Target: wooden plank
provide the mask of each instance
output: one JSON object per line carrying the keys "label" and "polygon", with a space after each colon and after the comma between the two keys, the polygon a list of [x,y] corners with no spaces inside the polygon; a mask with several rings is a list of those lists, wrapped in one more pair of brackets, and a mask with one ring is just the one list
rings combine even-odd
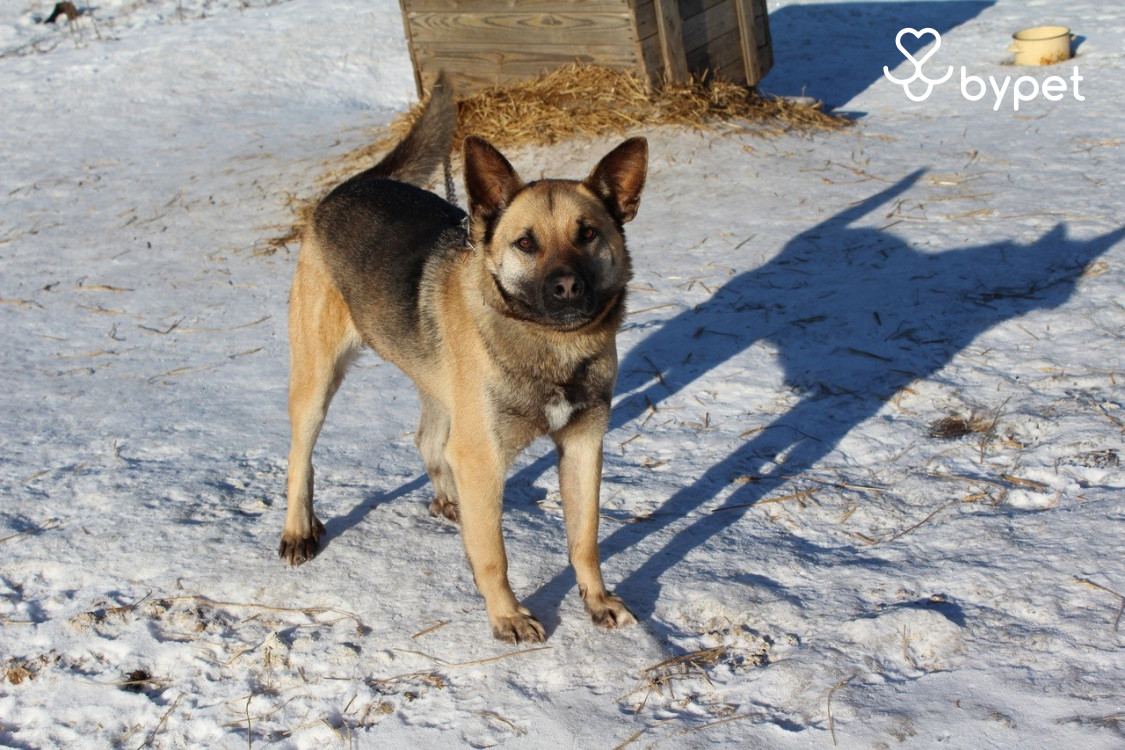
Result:
{"label": "wooden plank", "polygon": [[754,0],[755,14],[755,28],[761,73],[763,77],[773,66],[772,40],[769,28],[768,13],[766,0]]}
{"label": "wooden plank", "polygon": [[[446,73],[459,97],[469,96],[494,87],[512,86],[531,79],[546,71],[534,68],[521,69],[515,68],[504,70],[491,69],[485,70],[464,70],[452,75]],[[423,71],[423,78],[428,91],[437,76],[437,72]]]}
{"label": "wooden plank", "polygon": [[469,47],[464,44],[456,47],[427,45],[419,48],[419,58],[422,62],[420,73],[427,91],[440,70],[444,69],[450,77],[459,96],[470,94],[488,87],[514,83],[577,61],[618,69],[637,71],[639,64],[635,47],[631,44],[617,46],[576,47],[569,45],[537,48],[531,51],[506,49],[502,50],[492,46]]}
{"label": "wooden plank", "polygon": [[716,79],[745,85],[745,70],[741,54],[741,49],[735,32],[730,43],[723,48],[734,54],[724,55],[722,63],[713,71]]}
{"label": "wooden plank", "polygon": [[656,13],[654,0],[643,0],[634,4],[633,9],[633,26],[638,41],[645,40],[658,35]]}
{"label": "wooden plank", "polygon": [[654,0],[658,36],[663,64],[663,77],[665,82],[685,82],[689,76],[684,46],[682,22],[678,0]]}
{"label": "wooden plank", "polygon": [[700,74],[709,70],[711,75],[733,82],[744,82],[744,75],[739,33],[735,28],[713,39],[689,53],[687,57],[689,68],[694,74]]}
{"label": "wooden plank", "polygon": [[714,6],[729,2],[729,0],[679,0],[681,15],[684,20],[691,18],[714,7]]}
{"label": "wooden plank", "polygon": [[738,21],[730,0],[725,0],[708,8],[704,11],[684,20],[683,26],[684,48],[689,55],[699,49],[708,46],[711,41],[731,32],[738,28]]}
{"label": "wooden plank", "polygon": [[637,65],[633,70],[640,75],[649,86],[659,86],[663,72],[663,60],[658,37],[652,34],[648,39],[640,41],[637,46]]}
{"label": "wooden plank", "polygon": [[531,49],[515,46],[501,48],[494,45],[458,44],[428,44],[418,45],[419,58],[425,61],[437,58],[452,59],[462,59],[468,64],[480,65],[486,63],[504,65],[533,63],[541,58],[555,63],[561,60],[563,64],[577,60],[592,62],[601,60],[618,61],[630,60],[635,62],[634,46],[629,42],[621,44],[609,45],[591,45],[576,47],[567,44],[557,45],[544,45]]}
{"label": "wooden plank", "polygon": [[456,12],[479,13],[520,12],[571,12],[610,12],[627,13],[629,9],[628,0],[400,0],[405,12]]}
{"label": "wooden plank", "polygon": [[638,65],[634,70],[650,86],[659,85],[663,74],[663,57],[657,27],[656,9],[654,0],[640,0],[632,3],[634,26],[636,37],[635,46]]}
{"label": "wooden plank", "polygon": [[417,92],[420,100],[424,97],[423,79],[421,75],[422,61],[418,58],[414,43],[411,34],[410,24],[408,20],[408,6],[411,0],[400,0],[401,14],[413,69]]}
{"label": "wooden plank", "polygon": [[625,14],[572,13],[505,13],[483,14],[453,13],[408,13],[408,20],[412,42],[417,46],[444,42],[455,43],[468,39],[474,44],[509,45],[527,46],[569,44],[576,46],[632,43],[632,20]]}
{"label": "wooden plank", "polygon": [[758,41],[755,27],[754,10],[752,0],[733,0],[737,14],[740,40],[747,84],[754,85],[761,80],[765,72],[762,67],[758,49]]}
{"label": "wooden plank", "polygon": [[759,47],[769,44],[768,16],[765,8],[764,0],[753,0],[753,14],[756,42]]}

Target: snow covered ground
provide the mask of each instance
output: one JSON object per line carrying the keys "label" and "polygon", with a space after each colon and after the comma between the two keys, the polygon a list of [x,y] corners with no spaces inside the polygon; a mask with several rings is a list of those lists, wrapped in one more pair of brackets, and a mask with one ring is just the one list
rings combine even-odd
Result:
{"label": "snow covered ground", "polygon": [[[409,382],[373,357],[361,359],[336,400],[318,448],[318,508],[329,533],[318,559],[295,570],[277,561],[287,446],[285,309],[295,249],[261,253],[332,164],[410,104],[415,92],[397,2],[107,0],[69,26],[37,24],[54,6],[46,0],[0,0],[0,700],[0,745],[19,747],[391,747],[452,745],[526,747],[1120,747],[1125,740],[1125,574],[1125,399],[1122,338],[1125,327],[1125,6],[1089,1],[771,3],[776,65],[763,89],[816,96],[860,118],[848,132],[762,139],[732,127],[717,132],[651,131],[651,178],[629,238],[637,269],[603,485],[605,576],[643,620],[637,629],[601,633],[587,622],[567,567],[552,451],[536,443],[507,484],[506,529],[513,587],[550,631],[547,647],[512,649],[492,640],[455,528],[427,516],[428,484],[411,440],[417,408]],[[1067,23],[1080,36],[1077,57],[1056,70],[1007,66],[1010,32],[1044,22]],[[902,79],[914,70],[893,45],[900,27],[938,29],[943,45],[926,65],[932,77],[954,65],[954,78],[917,104],[883,76],[883,64]],[[959,68],[983,79],[1082,75],[1058,101],[966,100]],[[613,140],[510,153],[525,175],[583,176]]]}

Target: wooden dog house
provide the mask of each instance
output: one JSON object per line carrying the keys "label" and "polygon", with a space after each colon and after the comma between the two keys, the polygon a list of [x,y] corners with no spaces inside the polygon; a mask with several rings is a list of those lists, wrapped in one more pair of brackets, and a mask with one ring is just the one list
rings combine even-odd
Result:
{"label": "wooden dog house", "polygon": [[720,79],[754,85],[769,71],[773,61],[765,0],[497,0],[400,0],[419,93],[427,90],[440,69],[445,69],[462,95],[492,86],[509,84],[576,61],[636,72],[653,86],[665,81],[678,82],[705,71]]}

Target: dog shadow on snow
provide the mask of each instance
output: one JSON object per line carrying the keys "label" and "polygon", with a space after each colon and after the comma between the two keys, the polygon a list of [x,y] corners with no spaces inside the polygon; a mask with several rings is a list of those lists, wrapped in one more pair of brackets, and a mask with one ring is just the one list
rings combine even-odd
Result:
{"label": "dog shadow on snow", "polygon": [[[918,171],[794,237],[777,256],[764,265],[735,276],[704,303],[675,315],[623,356],[611,428],[620,428],[686,388],[698,379],[759,342],[776,349],[787,386],[801,397],[797,404],[767,424],[747,423],[746,428],[762,427],[753,437],[663,501],[643,523],[622,524],[601,539],[602,560],[611,560],[627,549],[656,549],[614,587],[640,618],[651,618],[660,594],[662,576],[715,536],[738,523],[751,506],[784,484],[787,476],[803,474],[832,451],[841,440],[911,382],[931,376],[982,333],[1003,322],[1036,310],[1056,308],[1068,300],[1086,266],[1125,236],[1125,227],[1086,241],[1071,240],[1062,223],[1029,245],[1006,241],[941,252],[920,252],[889,232],[854,224],[890,205],[916,183],[924,171]],[[559,604],[576,583],[569,567],[541,586],[525,601],[550,630],[557,624]],[[556,460],[553,451],[522,469],[509,480],[509,497],[518,496]],[[734,490],[716,513],[692,514],[729,487],[733,478],[747,475],[759,478]],[[787,540],[813,566],[824,551],[798,537]],[[615,580],[623,568],[620,561],[605,566],[608,580]],[[771,582],[750,572],[741,579],[772,587]],[[612,479],[602,487],[612,491]]]}

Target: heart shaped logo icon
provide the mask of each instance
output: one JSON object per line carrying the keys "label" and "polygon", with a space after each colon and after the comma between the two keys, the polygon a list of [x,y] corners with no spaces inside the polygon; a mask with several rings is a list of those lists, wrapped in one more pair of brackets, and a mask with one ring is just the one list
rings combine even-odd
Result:
{"label": "heart shaped logo icon", "polygon": [[[941,43],[941,38],[937,31],[931,28],[926,28],[919,31],[912,28],[904,28],[897,34],[895,43],[900,52],[908,59],[915,64],[916,70],[920,70],[921,66],[940,49]],[[934,45],[920,60],[915,58],[902,44],[902,39],[906,34],[910,34],[918,39],[931,35],[934,39]]]}
{"label": "heart shaped logo icon", "polygon": [[[908,79],[899,79],[891,74],[889,67],[884,66],[884,74],[887,79],[903,87],[905,93],[912,101],[919,102],[923,101],[929,97],[934,87],[946,81],[952,76],[953,67],[949,66],[945,75],[939,79],[930,79],[923,73],[923,65],[941,48],[941,35],[933,28],[918,30],[911,28],[903,28],[896,36],[895,43],[900,52],[914,65],[915,71]],[[933,46],[919,59],[904,47],[902,42],[903,38],[907,33],[919,40],[932,35],[934,41]],[[926,84],[926,91],[920,95],[916,95],[911,88],[911,84],[919,79]]]}

